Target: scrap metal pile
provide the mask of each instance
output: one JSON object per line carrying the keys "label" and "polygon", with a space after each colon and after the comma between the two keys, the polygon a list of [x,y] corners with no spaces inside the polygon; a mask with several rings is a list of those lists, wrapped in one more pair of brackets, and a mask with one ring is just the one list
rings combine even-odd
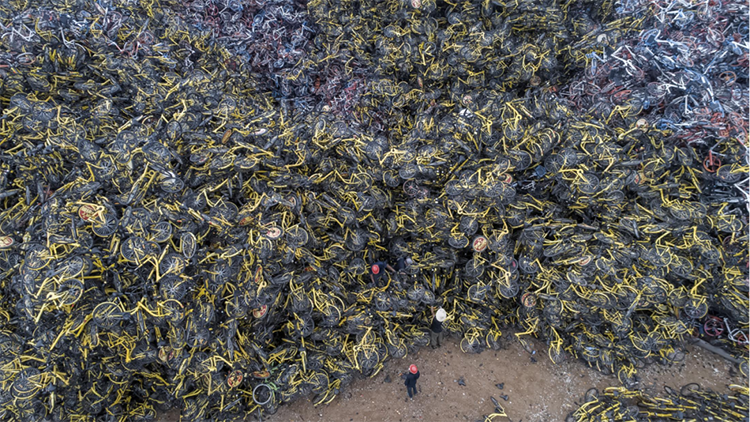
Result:
{"label": "scrap metal pile", "polygon": [[[726,318],[727,349],[747,360],[748,298],[748,36],[748,4],[737,1],[678,1],[478,2],[312,0],[76,1],[47,0],[29,3],[13,0],[0,4],[0,340],[0,414],[3,420],[153,420],[157,409],[179,408],[185,420],[235,420],[253,412],[273,413],[280,404],[311,394],[315,404],[331,402],[356,374],[376,375],[388,358],[400,358],[429,342],[430,307],[443,306],[450,316],[445,326],[467,353],[501,347],[501,327],[512,326],[525,346],[530,335],[547,341],[552,361],[576,357],[632,386],[641,365],[682,360],[684,341],[710,314]],[[369,275],[373,262],[395,263],[409,257],[414,263],[373,282]]]}

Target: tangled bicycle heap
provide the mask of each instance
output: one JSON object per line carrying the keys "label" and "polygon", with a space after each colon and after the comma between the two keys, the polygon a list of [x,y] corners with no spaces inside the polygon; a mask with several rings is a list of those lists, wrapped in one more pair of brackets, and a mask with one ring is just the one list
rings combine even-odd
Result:
{"label": "tangled bicycle heap", "polygon": [[584,422],[604,420],[631,422],[659,420],[683,420],[704,421],[719,420],[738,421],[747,420],[749,415],[748,408],[749,403],[748,388],[743,385],[729,385],[729,393],[723,394],[709,390],[703,390],[699,384],[691,383],[684,386],[677,391],[668,386],[664,386],[664,396],[651,394],[638,390],[630,390],[624,387],[609,387],[600,393],[595,387],[587,391],[578,408],[567,416],[566,422]]}
{"label": "tangled bicycle heap", "polygon": [[[573,355],[633,386],[638,367],[657,360],[668,363],[684,358],[684,341],[709,312],[726,317],[735,334],[725,345],[746,360],[748,308],[747,188],[748,40],[747,5],[741,2],[587,1],[542,5],[532,2],[339,1],[315,0],[310,2],[217,0],[128,2],[54,0],[29,6],[16,0],[0,5],[0,100],[3,104],[0,191],[0,304],[0,414],[4,419],[153,420],[156,409],[179,407],[185,420],[232,420],[254,411],[272,413],[278,405],[312,393],[316,404],[331,402],[356,373],[375,375],[389,357],[399,358],[428,343],[429,306],[442,305],[452,317],[445,325],[467,353],[500,347],[501,326],[514,325],[523,344],[530,335],[547,340],[553,362]],[[371,284],[367,273],[372,262],[408,257],[416,264],[378,284]]]}

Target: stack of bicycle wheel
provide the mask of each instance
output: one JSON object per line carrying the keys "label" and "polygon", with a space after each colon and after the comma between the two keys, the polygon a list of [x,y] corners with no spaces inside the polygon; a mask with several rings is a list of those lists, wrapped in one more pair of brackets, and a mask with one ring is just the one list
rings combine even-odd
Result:
{"label": "stack of bicycle wheel", "polygon": [[429,344],[430,309],[442,306],[450,316],[444,326],[467,354],[500,347],[504,327],[513,327],[524,346],[531,335],[545,340],[554,363],[574,356],[632,386],[642,365],[681,361],[688,336],[703,335],[747,361],[748,334],[747,83],[747,5],[732,1],[707,5],[584,1],[542,6],[532,2],[387,0],[375,5],[349,1],[159,0],[148,3],[41,0],[32,6],[14,0],[0,5],[0,301],[0,416],[13,420],[104,418],[152,421],[159,409],[178,408],[186,420],[232,420],[249,413],[272,413],[282,404],[310,395],[316,405],[331,402],[358,374],[374,376],[389,358],[402,358]]}

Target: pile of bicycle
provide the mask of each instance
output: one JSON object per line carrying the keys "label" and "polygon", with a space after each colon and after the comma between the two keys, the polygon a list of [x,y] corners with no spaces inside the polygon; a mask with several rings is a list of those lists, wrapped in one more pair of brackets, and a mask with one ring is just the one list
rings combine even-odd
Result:
{"label": "pile of bicycle", "polygon": [[[389,358],[401,358],[428,344],[432,308],[443,307],[449,316],[444,326],[467,354],[503,347],[502,330],[510,329],[530,352],[532,336],[546,341],[551,361],[577,358],[633,387],[644,364],[681,362],[689,337],[702,334],[741,360],[740,371],[747,375],[748,319],[748,5],[738,1],[578,1],[544,5],[529,1],[432,1],[273,0],[113,1],[12,0],[0,5],[0,402],[2,420],[154,420],[157,410],[179,408],[185,420],[238,420],[250,413],[271,414],[283,403],[310,395],[316,405],[331,402],[357,374],[376,375]],[[397,268],[370,278],[376,261]]]}
{"label": "pile of bicycle", "polygon": [[611,421],[638,422],[673,420],[708,421],[747,421],[749,414],[749,393],[746,385],[729,385],[728,393],[722,394],[709,389],[705,390],[698,384],[693,383],[682,386],[678,392],[669,386],[664,386],[664,395],[656,395],[623,387],[607,387],[601,393],[595,388],[588,390],[575,411],[571,412],[565,422],[589,422],[607,420]]}

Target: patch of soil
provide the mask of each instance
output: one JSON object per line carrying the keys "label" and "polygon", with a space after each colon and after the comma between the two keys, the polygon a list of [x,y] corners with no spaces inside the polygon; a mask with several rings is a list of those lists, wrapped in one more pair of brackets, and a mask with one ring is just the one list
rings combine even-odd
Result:
{"label": "patch of soil", "polygon": [[[444,346],[433,350],[428,347],[403,359],[390,361],[376,377],[355,379],[331,404],[315,407],[307,398],[280,407],[277,414],[262,418],[267,422],[340,422],[475,421],[481,421],[483,416],[493,412],[492,396],[498,400],[514,422],[562,421],[589,388],[596,387],[601,391],[604,387],[621,385],[615,376],[603,375],[583,362],[570,358],[559,365],[552,364],[546,353],[546,347],[542,342],[532,341],[538,353],[532,356],[524,350],[511,333],[505,337],[505,348],[498,351],[489,350],[477,355],[468,355],[461,352],[456,341],[448,340]],[[678,388],[693,381],[716,391],[728,391],[726,387],[730,383],[747,384],[747,379],[738,374],[727,361],[699,348],[689,348],[685,362],[669,367],[654,364],[638,372],[641,381],[638,388],[652,394],[662,394],[664,385]],[[406,389],[400,376],[414,362],[420,369],[419,393],[412,401],[407,399]],[[160,422],[170,422],[178,419],[174,411],[160,417]],[[254,415],[247,417],[248,422],[257,419]],[[458,379],[463,379],[465,386],[459,385]],[[503,390],[497,387],[502,382]]]}

